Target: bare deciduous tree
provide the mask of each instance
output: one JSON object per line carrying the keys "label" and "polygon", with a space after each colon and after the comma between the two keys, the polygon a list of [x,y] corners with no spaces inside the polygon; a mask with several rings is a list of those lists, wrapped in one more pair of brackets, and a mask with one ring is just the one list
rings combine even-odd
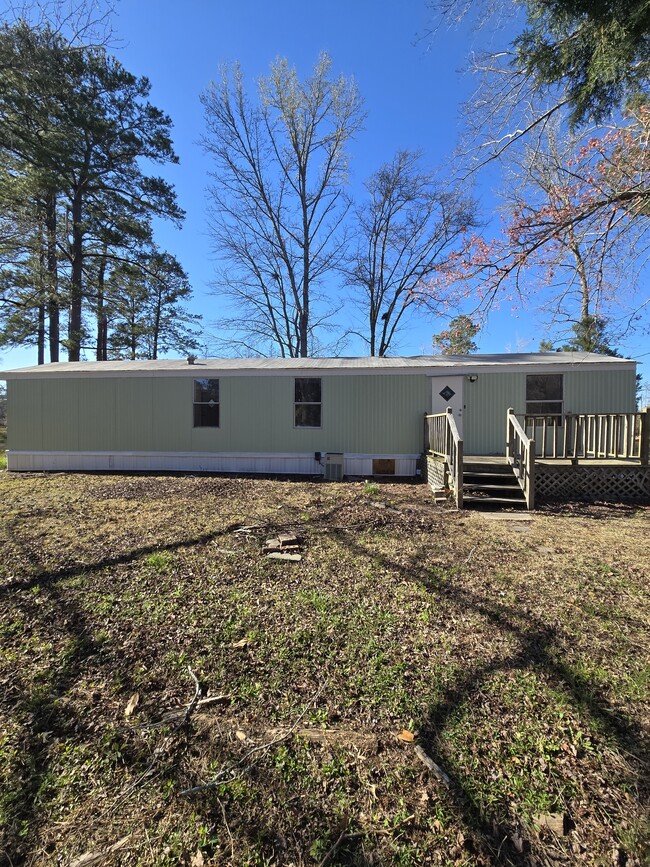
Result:
{"label": "bare deciduous tree", "polygon": [[214,158],[211,225],[216,249],[222,260],[220,293],[234,305],[235,317],[220,324],[234,331],[234,343],[251,351],[276,353],[294,358],[312,355],[317,335],[329,316],[321,294],[323,279],[339,265],[346,245],[342,223],[350,205],[344,189],[347,181],[347,144],[360,128],[363,119],[362,104],[354,81],[332,75],[330,57],[323,53],[310,76],[304,83],[284,58],[273,63],[269,75],[259,81],[256,102],[249,101],[240,67],[224,68],[220,81],[212,84],[203,97],[207,127],[204,147]]}
{"label": "bare deciduous tree", "polygon": [[367,330],[360,335],[368,343],[370,355],[384,356],[388,353],[401,327],[405,326],[411,313],[416,309],[421,313],[439,315],[451,300],[449,290],[431,280],[458,239],[475,224],[475,206],[471,198],[443,185],[420,167],[420,153],[402,151],[370,177],[366,185],[370,200],[357,208],[356,219],[357,250],[347,269],[348,282],[358,289],[358,302],[367,318]]}
{"label": "bare deciduous tree", "polygon": [[537,304],[549,325],[564,325],[568,334],[574,333],[576,325],[583,333],[591,321],[606,324],[611,339],[619,339],[629,328],[643,322],[650,310],[648,294],[636,291],[643,285],[639,277],[647,264],[650,236],[647,212],[650,183],[650,159],[647,138],[650,127],[650,113],[641,108],[638,116],[626,128],[588,131],[584,135],[572,136],[556,120],[509,151],[505,187],[506,217],[502,232],[489,242],[477,236],[454,264],[457,279],[476,285],[486,307],[506,290],[528,303],[537,294]]}
{"label": "bare deciduous tree", "polygon": [[24,22],[35,30],[49,29],[54,35],[64,38],[69,45],[77,47],[106,47],[114,45],[113,20],[116,4],[111,0],[6,0],[0,7],[0,20],[11,25]]}

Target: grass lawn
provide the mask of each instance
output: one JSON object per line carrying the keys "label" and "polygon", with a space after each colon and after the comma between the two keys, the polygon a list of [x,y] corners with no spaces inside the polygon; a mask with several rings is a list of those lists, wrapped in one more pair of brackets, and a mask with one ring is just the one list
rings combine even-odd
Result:
{"label": "grass lawn", "polygon": [[[324,865],[642,865],[650,862],[648,741],[650,725],[650,508],[593,506],[542,510],[523,523],[434,507],[425,485],[303,482],[221,478],[13,474],[0,475],[0,864]],[[269,560],[261,551],[266,538],[290,530],[302,538],[302,561]],[[448,785],[423,763],[418,748],[443,769]]]}

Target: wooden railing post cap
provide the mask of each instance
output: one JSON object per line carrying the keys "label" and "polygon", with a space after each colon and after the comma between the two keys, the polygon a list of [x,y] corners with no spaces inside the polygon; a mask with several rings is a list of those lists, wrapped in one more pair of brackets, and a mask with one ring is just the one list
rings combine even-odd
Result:
{"label": "wooden railing post cap", "polygon": [[452,414],[453,412],[453,411],[452,407],[448,406],[446,410],[446,411],[448,414]]}
{"label": "wooden railing post cap", "polygon": [[509,415],[511,414],[515,414],[515,411],[513,407],[509,407],[507,411]]}

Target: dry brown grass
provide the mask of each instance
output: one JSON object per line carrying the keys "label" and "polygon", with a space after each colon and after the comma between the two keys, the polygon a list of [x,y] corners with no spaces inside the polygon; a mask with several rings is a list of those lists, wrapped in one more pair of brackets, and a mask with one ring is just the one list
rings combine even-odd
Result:
{"label": "dry brown grass", "polygon": [[[650,704],[650,509],[622,507],[578,507],[536,512],[529,522],[504,522],[480,514],[451,512],[433,506],[425,486],[342,484],[223,478],[0,474],[0,476],[0,849],[7,864],[68,864],[88,852],[105,853],[108,864],[314,865],[519,864],[643,864],[650,855],[647,814]],[[260,553],[264,539],[287,528],[304,539],[301,563],[270,562]],[[230,701],[198,706],[184,726],[163,716],[172,708],[186,708],[195,692],[188,665],[208,695],[229,694]],[[442,766],[451,779],[449,789],[440,784],[414,754],[417,743]],[[543,826],[550,815],[564,822],[564,834]],[[128,718],[124,707],[136,692],[140,702]],[[414,744],[396,738],[403,729],[415,733]],[[213,786],[189,796],[182,791],[208,782]]]}

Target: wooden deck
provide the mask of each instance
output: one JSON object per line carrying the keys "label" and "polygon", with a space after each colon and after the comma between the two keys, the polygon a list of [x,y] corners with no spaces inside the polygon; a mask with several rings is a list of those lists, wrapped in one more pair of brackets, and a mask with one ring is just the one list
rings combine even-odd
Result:
{"label": "wooden deck", "polygon": [[[536,458],[536,465],[559,466],[618,466],[622,467],[637,466],[641,465],[639,459],[579,459],[575,461],[571,459]],[[507,464],[507,458],[503,455],[464,455],[464,463],[479,464],[479,463],[492,464]]]}

